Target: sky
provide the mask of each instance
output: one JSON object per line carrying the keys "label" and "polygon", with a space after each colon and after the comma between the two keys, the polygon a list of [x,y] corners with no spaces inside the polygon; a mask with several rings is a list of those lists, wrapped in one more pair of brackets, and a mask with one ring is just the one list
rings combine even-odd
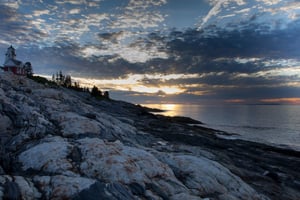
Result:
{"label": "sky", "polygon": [[276,103],[300,104],[300,0],[294,0],[105,0],[0,0],[0,49],[4,61],[6,49],[11,45],[15,46],[18,60],[31,62],[35,74],[51,77],[55,73],[59,71],[70,75],[83,86],[96,86],[103,90],[109,90],[112,98],[138,103],[147,103],[246,104],[271,104]]}

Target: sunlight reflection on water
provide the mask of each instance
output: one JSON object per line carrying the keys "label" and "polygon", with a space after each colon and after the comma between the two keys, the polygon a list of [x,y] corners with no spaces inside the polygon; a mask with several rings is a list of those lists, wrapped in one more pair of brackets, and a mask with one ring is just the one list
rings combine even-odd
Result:
{"label": "sunlight reflection on water", "polygon": [[233,133],[240,134],[242,139],[258,142],[271,143],[278,145],[287,145],[295,148],[300,149],[300,106],[294,105],[218,105],[212,106],[189,104],[143,104],[143,106],[164,110],[166,111],[158,114],[170,116],[183,116],[190,117],[205,123],[207,127],[209,127]]}
{"label": "sunlight reflection on water", "polygon": [[159,109],[165,111],[165,112],[160,113],[167,116],[184,116],[191,117],[195,119],[198,119],[199,116],[201,111],[201,106],[199,105],[195,105],[173,104],[142,104],[142,105],[150,108],[154,108]]}

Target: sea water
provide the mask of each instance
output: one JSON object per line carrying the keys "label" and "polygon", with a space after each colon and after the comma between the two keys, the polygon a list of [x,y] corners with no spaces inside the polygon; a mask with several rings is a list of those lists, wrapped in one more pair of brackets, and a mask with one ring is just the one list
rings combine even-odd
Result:
{"label": "sea water", "polygon": [[200,121],[204,123],[206,127],[212,128],[236,134],[230,138],[235,138],[248,140],[258,142],[290,147],[295,149],[300,150],[300,105],[197,105],[175,104],[144,104],[144,106],[165,110],[166,111],[160,114],[171,116],[186,116]]}

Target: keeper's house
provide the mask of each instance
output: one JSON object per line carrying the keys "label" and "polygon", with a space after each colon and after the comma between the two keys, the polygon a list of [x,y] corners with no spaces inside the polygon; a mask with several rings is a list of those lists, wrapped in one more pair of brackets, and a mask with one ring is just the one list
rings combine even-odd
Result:
{"label": "keeper's house", "polygon": [[16,54],[15,50],[11,45],[7,50],[6,54],[5,55],[5,61],[3,65],[3,70],[5,71],[9,71],[17,75],[26,75],[26,72],[22,62],[16,59]]}

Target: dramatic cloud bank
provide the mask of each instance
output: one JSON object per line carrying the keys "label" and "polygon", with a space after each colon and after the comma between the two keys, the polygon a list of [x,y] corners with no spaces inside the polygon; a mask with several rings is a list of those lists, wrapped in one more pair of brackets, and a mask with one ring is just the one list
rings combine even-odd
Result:
{"label": "dramatic cloud bank", "polygon": [[188,102],[199,103],[212,102],[247,103],[298,103],[300,96],[300,36],[300,2],[292,0],[226,0],[222,1],[210,0],[190,0],[186,1],[172,0],[128,0],[124,1],[110,0],[97,0],[89,1],[81,0],[63,1],[59,0],[53,1],[4,0],[0,2],[1,14],[0,31],[1,29],[0,49],[3,53],[3,62],[6,49],[11,44],[16,47],[18,59],[32,62],[35,73],[50,76],[59,70],[72,75],[84,85],[95,85],[110,90],[114,97],[139,102],[151,101],[170,102]]}

